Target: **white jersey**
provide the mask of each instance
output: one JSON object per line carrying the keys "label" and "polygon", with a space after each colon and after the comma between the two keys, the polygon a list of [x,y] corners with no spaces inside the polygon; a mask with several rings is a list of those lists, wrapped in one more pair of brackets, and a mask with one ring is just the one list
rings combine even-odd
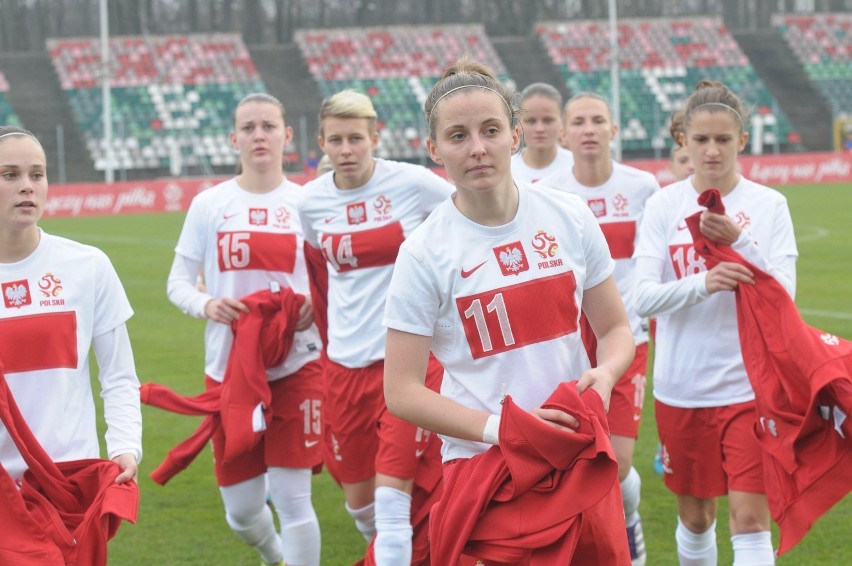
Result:
{"label": "white jersey", "polygon": [[[121,283],[107,256],[98,249],[42,232],[38,248],[29,256],[20,262],[0,264],[0,285],[3,297],[0,313],[0,356],[11,391],[29,427],[52,460],[63,461],[101,457],[96,427],[96,416],[89,371],[89,355],[93,340],[123,325],[133,313]],[[112,455],[127,453],[141,454],[141,417],[139,411],[139,384],[131,360],[124,360],[131,370],[122,375],[99,375],[107,413],[107,451]],[[20,478],[26,466],[12,440],[0,423],[0,462],[14,478]]]}
{"label": "white jersey", "polygon": [[520,152],[513,155],[511,161],[511,171],[513,179],[516,180],[531,183],[536,183],[548,176],[564,172],[570,173],[574,164],[574,158],[572,153],[568,150],[561,147],[557,147],[557,154],[553,161],[545,167],[540,169],[531,167],[525,163],[522,156],[523,152]]}
{"label": "white jersey", "polygon": [[[202,264],[207,292],[214,298],[240,298],[263,289],[269,289],[271,281],[305,296],[310,293],[304,256],[302,232],[296,205],[302,188],[287,180],[274,190],[266,193],[252,193],[242,189],[234,178],[198,194],[191,203],[175,252]],[[217,382],[223,380],[234,335],[229,325],[208,320],[205,333],[205,373]],[[283,365],[266,370],[270,380],[293,374],[307,363],[319,358],[321,346],[318,330],[313,325],[304,331],[296,332],[291,349]]]}
{"label": "white jersey", "polygon": [[648,342],[648,322],[636,313],[632,293],[634,286],[634,249],[640,223],[647,199],[661,188],[652,174],[613,161],[612,174],[606,182],[596,187],[588,187],[578,182],[570,168],[540,180],[538,184],[547,186],[575,194],[585,201],[598,221],[607,240],[611,254],[615,262],[614,278],[625,305],[636,346]]}
{"label": "white jersey", "polygon": [[[745,370],[740,345],[734,292],[711,293],[705,300],[657,317],[654,363],[654,395],[660,402],[677,407],[714,407],[744,402],[755,398]],[[691,235],[684,218],[704,209],[697,204],[698,193],[688,179],[670,185],[655,194],[647,203],[635,256],[653,258],[663,262],[662,285],[692,277],[703,277],[707,270],[704,260],[695,252]],[[786,200],[779,192],[742,178],[739,183],[723,200],[727,215],[734,219],[751,237],[763,257],[773,264],[797,255],[792,223]]]}
{"label": "white jersey", "polygon": [[322,250],[328,266],[328,357],[336,363],[349,368],[366,367],[384,357],[386,331],[380,322],[386,294],[399,248],[405,238],[419,225],[440,202],[446,200],[455,189],[450,184],[424,167],[376,158],[375,170],[368,183],[353,190],[340,190],[333,182],[334,175],[325,175],[306,185],[299,207],[306,240],[311,246]]}
{"label": "white jersey", "polygon": [[[499,415],[503,394],[509,394],[526,411],[541,406],[560,382],[578,379],[590,366],[578,329],[584,291],[603,282],[615,269],[602,232],[587,206],[575,196],[545,188],[535,189],[527,183],[518,183],[520,199],[516,218],[504,226],[488,227],[472,222],[459,212],[452,201],[444,202],[402,246],[389,292],[384,322],[387,327],[432,338],[431,350],[445,369],[441,394],[465,406]],[[470,457],[485,450],[488,445],[444,436],[443,461]]]}

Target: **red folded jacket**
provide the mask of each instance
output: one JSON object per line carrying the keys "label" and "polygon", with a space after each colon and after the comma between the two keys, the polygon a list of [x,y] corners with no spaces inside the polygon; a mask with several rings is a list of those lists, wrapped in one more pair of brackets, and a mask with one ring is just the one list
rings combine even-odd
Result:
{"label": "red folded jacket", "polygon": [[431,514],[431,553],[434,564],[455,565],[464,554],[481,560],[512,564],[546,565],[559,564],[587,564],[630,565],[630,559],[620,491],[617,479],[617,463],[611,448],[603,404],[596,392],[588,390],[580,397],[575,382],[561,384],[543,406],[567,411],[581,422],[577,432],[558,430],[515,405],[508,395],[504,401],[499,435],[500,444],[470,459],[448,463],[445,470],[444,495]]}
{"label": "red folded jacket", "polygon": [[286,288],[275,292],[264,289],[240,299],[249,309],[249,313],[243,313],[232,325],[234,337],[222,385],[193,397],[181,396],[163,385],[145,384],[140,388],[141,401],[146,404],[182,414],[206,416],[193,434],[170,451],[166,458],[151,475],[152,480],[162,485],[189,465],[203,448],[220,425],[225,429],[225,461],[233,461],[256,445],[262,437],[263,431],[254,431],[252,417],[256,407],[261,404],[267,426],[271,421],[271,394],[266,375],[266,368],[278,366],[284,361],[292,345],[299,310],[305,299]]}
{"label": "red folded jacket", "polygon": [[[742,284],[737,287],[736,300],[740,342],[746,371],[756,396],[757,419],[755,432],[763,451],[764,478],[772,516],[779,526],[780,536],[779,555],[796,545],[808,531],[814,522],[852,489],[852,424],[846,419],[852,409],[852,343],[806,324],[786,290],[770,275],[749,263],[730,247],[709,241],[699,231],[700,212],[685,220],[693,236],[695,251],[707,259],[709,269],[723,260],[744,265],[754,273],[755,285]],[[719,191],[712,189],[701,194],[698,202],[713,212],[725,214]]]}
{"label": "red folded jacket", "polygon": [[138,509],[138,485],[134,482],[115,484],[114,480],[121,473],[118,464],[109,460],[87,459],[54,463],[43,449],[25,422],[10,392],[0,364],[0,419],[28,465],[19,488],[5,469],[0,464],[0,564],[7,566],[42,566],[65,565],[100,566],[107,563],[107,541],[115,535],[122,520],[136,522]]}

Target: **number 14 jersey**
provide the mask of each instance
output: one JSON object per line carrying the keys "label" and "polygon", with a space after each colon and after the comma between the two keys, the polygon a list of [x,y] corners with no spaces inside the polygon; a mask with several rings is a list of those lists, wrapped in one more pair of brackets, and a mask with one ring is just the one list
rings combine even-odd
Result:
{"label": "number 14 jersey", "polygon": [[[614,265],[601,230],[586,204],[575,196],[519,182],[519,206],[515,219],[501,227],[484,227],[463,216],[451,201],[444,202],[402,246],[391,283],[384,322],[387,327],[432,338],[432,352],[446,369],[441,394],[469,407],[499,415],[502,396],[509,393],[517,405],[527,410],[540,406],[560,382],[576,379],[591,366],[577,330],[584,291],[601,283],[613,273]],[[444,437],[443,460],[470,457],[485,450],[483,444]]]}
{"label": "number 14 jersey", "polygon": [[306,243],[321,250],[328,266],[328,357],[334,362],[349,368],[365,367],[384,358],[385,331],[380,322],[387,290],[399,248],[406,236],[414,230],[442,200],[446,200],[454,189],[450,184],[424,167],[376,158],[374,172],[370,180],[363,186],[347,190],[337,188],[331,175],[325,175],[306,185],[299,207]]}

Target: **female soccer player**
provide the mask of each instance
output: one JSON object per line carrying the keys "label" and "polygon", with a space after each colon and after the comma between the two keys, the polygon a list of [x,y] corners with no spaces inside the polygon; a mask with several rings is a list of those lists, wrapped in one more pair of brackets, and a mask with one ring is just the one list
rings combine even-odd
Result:
{"label": "female soccer player", "polygon": [[716,498],[728,494],[734,564],[762,565],[775,563],[770,534],[770,517],[762,474],[760,449],[752,430],[755,425],[754,395],[743,365],[733,291],[739,285],[753,283],[752,274],[743,266],[725,261],[708,271],[696,252],[683,219],[701,209],[696,202],[698,195],[709,188],[719,189],[729,216],[702,212],[701,231],[708,239],[730,245],[751,263],[770,273],[794,296],[797,252],[791,219],[785,198],[775,191],[743,178],[737,171],[737,154],[746,146],[748,117],[742,101],[722,83],[702,81],[685,105],[683,129],[678,140],[687,150],[696,168],[692,176],[657,193],[647,203],[637,247],[637,310],[643,316],[657,316],[654,371],[654,389],[658,430],[663,447],[664,482],[678,496],[677,548],[681,564],[698,565],[716,564]]}
{"label": "female soccer player", "polygon": [[645,565],[646,555],[639,510],[641,479],[632,462],[643,407],[648,359],[648,321],[637,315],[633,306],[634,272],[633,254],[637,231],[647,199],[661,187],[652,174],[613,161],[610,151],[610,142],[617,133],[617,125],[613,124],[609,104],[596,93],[581,92],[571,98],[564,108],[565,138],[574,156],[573,167],[562,170],[541,180],[540,184],[575,194],[588,204],[601,227],[616,265],[614,277],[628,314],[636,348],[636,354],[630,366],[614,387],[607,417],[612,435],[612,444],[619,463],[619,476],[625,511],[625,519],[633,566]]}
{"label": "female soccer player", "polygon": [[[410,519],[411,493],[417,464],[429,441],[429,434],[387,413],[382,387],[385,335],[380,319],[386,292],[400,244],[453,189],[447,182],[423,167],[372,157],[378,141],[377,115],[368,96],[347,89],[323,101],[319,115],[320,130],[319,145],[329,157],[334,172],[305,185],[299,209],[309,254],[321,254],[328,272],[327,309],[317,315],[328,320],[324,416],[327,429],[325,462],[344,490],[347,510],[368,542],[376,534],[374,549],[377,564],[397,565],[410,563],[412,527]],[[436,390],[443,371],[437,363],[430,364],[430,383]]]}
{"label": "female soccer player", "polygon": [[[395,414],[442,436],[446,480],[448,462],[474,458],[499,441],[501,401],[508,394],[518,406],[557,428],[577,426],[575,418],[560,410],[539,408],[560,383],[577,379],[577,390],[593,389],[608,403],[611,389],[629,365],[635,347],[612,273],[614,267],[600,228],[585,203],[571,195],[513,180],[509,163],[520,142],[511,91],[501,84],[488,68],[463,58],[445,72],[424,103],[429,129],[428,147],[433,161],[444,166],[458,189],[453,199],[444,202],[402,246],[390,288],[384,322],[388,328],[385,377],[387,404]],[[598,337],[598,367],[591,368],[577,328],[582,307]],[[440,395],[423,385],[430,348],[446,370]]]}
{"label": "female soccer player", "polygon": [[[121,471],[114,481],[124,483],[135,479],[141,454],[141,414],[139,406],[139,385],[126,324],[133,312],[115,270],[106,255],[98,249],[45,233],[37,224],[43,214],[48,191],[45,154],[39,141],[27,130],[3,125],[0,129],[0,284],[3,306],[0,310],[0,357],[11,392],[31,430],[50,458],[57,462],[100,457],[95,421],[95,408],[89,375],[89,352],[93,349],[97,361],[107,429],[105,436],[108,457],[119,464]],[[0,464],[15,479],[20,480],[27,467],[9,434],[0,426]]]}
{"label": "female soccer player", "polygon": [[[249,309],[239,299],[256,291],[270,288],[270,281],[304,295],[310,294],[302,246],[302,234],[296,207],[301,188],[285,178],[282,167],[283,150],[292,138],[292,129],[286,125],[284,106],[269,94],[257,93],[246,96],[236,107],[231,142],[240,155],[241,174],[199,194],[191,204],[179,239],[168,282],[168,295],[173,304],[191,316],[208,319],[205,334],[205,382],[208,389],[222,383],[233,340],[230,324]],[[224,437],[219,433],[213,439],[216,478],[225,507],[227,523],[239,538],[257,550],[266,564],[318,565],[320,561],[320,529],[311,499],[311,469],[322,461],[320,442],[321,366],[319,360],[321,344],[309,301],[304,304],[300,314],[293,345],[284,363],[266,372],[272,395],[272,422],[258,446],[232,462],[223,462]],[[267,504],[267,485],[281,525],[280,536],[276,533],[271,510]],[[194,284],[201,268],[208,291],[199,291]]]}
{"label": "female soccer player", "polygon": [[526,182],[534,183],[547,176],[564,170],[569,170],[573,164],[572,152],[559,146],[559,142],[563,132],[563,123],[561,115],[562,97],[557,89],[547,83],[532,83],[520,93],[520,119],[525,147],[521,152],[513,155],[511,165],[513,178]]}

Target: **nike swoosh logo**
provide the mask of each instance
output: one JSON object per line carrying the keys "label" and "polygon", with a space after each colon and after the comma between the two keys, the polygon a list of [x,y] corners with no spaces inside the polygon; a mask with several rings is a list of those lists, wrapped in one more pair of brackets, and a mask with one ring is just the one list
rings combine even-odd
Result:
{"label": "nike swoosh logo", "polygon": [[465,270],[463,267],[461,270],[461,277],[463,278],[467,278],[480,268],[487,263],[488,260],[483,261],[483,262],[469,270]]}
{"label": "nike swoosh logo", "polygon": [[237,213],[225,214],[223,215],[223,219],[226,220],[230,219],[231,218],[240,214],[238,211]]}
{"label": "nike swoosh logo", "polygon": [[318,444],[320,442],[317,440],[313,441],[305,441],[305,447],[310,448]]}
{"label": "nike swoosh logo", "polygon": [[336,219],[339,215],[335,215],[337,216],[328,217],[324,219],[325,224],[326,223],[329,223]]}
{"label": "nike swoosh logo", "polygon": [[416,451],[416,457],[419,458],[422,456],[425,451],[425,449],[419,449],[417,450]]}
{"label": "nike swoosh logo", "polygon": [[684,230],[688,229],[688,227],[684,220],[684,222],[683,222],[677,226],[677,230]]}

